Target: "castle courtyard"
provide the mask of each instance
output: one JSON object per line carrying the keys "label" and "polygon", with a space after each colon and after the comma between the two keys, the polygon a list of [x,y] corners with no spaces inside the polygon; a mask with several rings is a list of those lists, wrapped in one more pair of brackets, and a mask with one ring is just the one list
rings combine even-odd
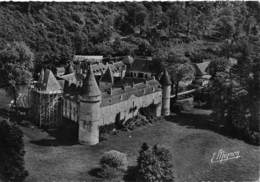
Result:
{"label": "castle courtyard", "polygon": [[[202,123],[205,118],[200,116],[196,117],[171,116],[155,123],[138,128],[134,131],[126,132],[121,131],[115,135],[109,135],[108,140],[103,141],[94,146],[56,142],[54,138],[36,128],[23,127],[26,153],[25,159],[26,165],[30,175],[26,180],[27,182],[42,181],[76,181],[103,181],[91,175],[90,171],[97,167],[99,159],[104,152],[114,149],[126,153],[130,163],[129,166],[135,166],[140,147],[143,142],[150,144],[159,144],[167,147],[173,155],[173,163],[176,175],[176,181],[225,181],[256,181],[258,176],[260,158],[259,153],[259,147],[248,144],[241,140],[227,137],[204,127]],[[239,152],[240,157],[234,159],[221,162],[211,163],[213,153],[217,153],[221,149],[226,152]],[[196,126],[196,122],[200,124]]]}

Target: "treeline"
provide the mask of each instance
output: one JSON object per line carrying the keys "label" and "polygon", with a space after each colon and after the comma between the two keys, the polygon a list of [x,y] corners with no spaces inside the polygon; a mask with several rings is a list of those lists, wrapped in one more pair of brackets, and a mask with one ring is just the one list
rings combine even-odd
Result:
{"label": "treeline", "polygon": [[0,48],[4,49],[7,43],[14,41],[23,41],[31,48],[35,55],[35,59],[38,64],[52,64],[57,65],[66,63],[75,54],[84,54],[121,55],[131,54],[138,55],[150,55],[154,57],[166,58],[170,55],[176,55],[187,58],[194,62],[198,62],[204,59],[208,59],[223,54],[220,48],[225,41],[243,35],[248,35],[257,37],[259,35],[260,9],[260,2],[254,2],[154,2],[88,3],[24,2],[2,2],[0,5]]}

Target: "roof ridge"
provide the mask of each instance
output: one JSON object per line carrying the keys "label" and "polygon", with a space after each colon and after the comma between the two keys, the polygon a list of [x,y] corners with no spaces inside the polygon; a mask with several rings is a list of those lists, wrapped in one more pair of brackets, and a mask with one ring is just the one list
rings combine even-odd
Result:
{"label": "roof ridge", "polygon": [[168,71],[165,69],[167,68],[165,68],[162,76],[160,80],[160,83],[163,85],[168,86],[166,85],[171,85],[172,84]]}
{"label": "roof ridge", "polygon": [[81,91],[81,95],[84,96],[88,97],[97,96],[101,95],[101,92],[96,81],[96,79],[94,75],[92,67],[89,65],[88,64],[88,69],[85,79],[83,81],[83,85]]}
{"label": "roof ridge", "polygon": [[60,91],[61,89],[60,85],[54,75],[52,71],[48,69],[46,69],[45,72],[44,77],[45,75],[44,84],[45,84],[44,87],[45,91],[49,92],[56,91]]}
{"label": "roof ridge", "polygon": [[109,64],[105,72],[101,77],[100,81],[111,82],[113,85],[114,81],[114,78],[111,66]]}

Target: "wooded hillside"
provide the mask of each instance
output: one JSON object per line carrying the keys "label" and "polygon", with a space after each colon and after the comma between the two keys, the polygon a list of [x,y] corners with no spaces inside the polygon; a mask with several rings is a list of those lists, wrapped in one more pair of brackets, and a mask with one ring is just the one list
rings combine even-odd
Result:
{"label": "wooded hillside", "polygon": [[216,56],[225,54],[223,46],[227,46],[226,42],[240,37],[247,36],[258,40],[259,36],[260,8],[260,2],[142,2],[136,3],[132,2],[114,3],[66,3],[44,2],[19,2],[15,3],[7,2],[2,2],[0,5],[0,41],[1,49],[5,49],[6,43],[14,41],[24,41],[34,52],[37,63],[42,63],[58,65],[64,63],[70,59],[73,54],[84,54],[121,55],[131,54],[140,55],[150,55],[154,57],[167,58],[171,55],[177,55],[189,59],[193,62],[199,62],[203,59],[209,59]]}

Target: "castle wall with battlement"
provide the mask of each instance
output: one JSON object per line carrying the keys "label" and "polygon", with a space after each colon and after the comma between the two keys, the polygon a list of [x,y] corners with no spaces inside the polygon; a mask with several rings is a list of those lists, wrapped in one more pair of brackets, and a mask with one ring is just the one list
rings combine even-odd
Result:
{"label": "castle wall with battlement", "polygon": [[[101,113],[100,126],[113,123],[118,119],[123,120],[127,120],[137,115],[140,108],[147,107],[152,104],[159,105],[162,100],[162,92],[160,88],[151,88],[147,87],[144,89],[136,89],[135,92],[127,92],[120,94],[112,95],[114,96],[103,98],[107,100],[104,102],[103,99],[101,106]],[[72,96],[68,94],[63,96],[62,109],[62,116],[72,121],[77,122],[79,121],[80,114],[79,112],[80,108],[80,104],[76,97],[77,96]],[[110,104],[108,103],[110,99]],[[126,98],[123,97],[128,97]]]}
{"label": "castle wall with battlement", "polygon": [[[121,102],[116,103],[112,105],[108,105],[101,108],[101,113],[100,126],[109,124],[114,123],[117,119],[122,120],[127,120],[131,118],[132,118],[138,114],[140,108],[147,107],[152,104],[157,105],[159,108],[162,100],[162,93],[159,89],[159,91],[150,93],[151,94],[144,95],[139,97],[134,95],[131,95],[128,100],[125,100]],[[158,117],[160,114],[161,110],[162,109],[158,108]]]}

